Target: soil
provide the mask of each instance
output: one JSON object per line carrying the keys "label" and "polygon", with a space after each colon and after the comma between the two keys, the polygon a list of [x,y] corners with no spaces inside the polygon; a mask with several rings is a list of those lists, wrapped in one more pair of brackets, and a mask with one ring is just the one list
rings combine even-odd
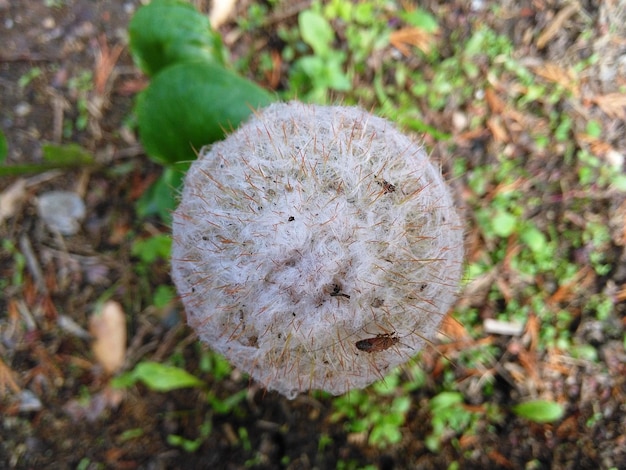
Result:
{"label": "soil", "polygon": [[[0,298],[0,468],[230,469],[275,468],[446,468],[456,461],[460,468],[626,468],[626,372],[624,298],[620,290],[626,283],[623,245],[613,242],[614,264],[608,275],[583,283],[589,296],[611,289],[617,299],[610,317],[612,332],[580,316],[578,323],[566,325],[581,344],[597,351],[598,361],[575,359],[557,349],[535,351],[514,336],[488,336],[498,354],[489,370],[445,369],[446,357],[454,362],[468,345],[454,342],[425,352],[418,363],[427,374],[424,386],[410,392],[411,408],[401,428],[401,441],[382,449],[368,443],[368,433],[348,430],[346,418],[335,420],[332,398],[314,392],[291,401],[264,390],[234,370],[220,381],[202,367],[207,353],[184,323],[184,312],[176,301],[155,309],[152,294],[155,286],[170,285],[167,262],[157,260],[142,272],[132,242],[170,231],[157,219],[139,219],[134,211],[137,200],[158,176],[161,168],[147,159],[136,137],[131,116],[134,98],[147,81],[133,64],[127,48],[127,26],[139,0],[0,1],[0,125],[9,142],[8,164],[42,163],[44,143],[76,143],[94,155],[98,165],[66,171],[51,171],[0,180],[0,285],[5,292]],[[489,7],[472,10],[466,1],[421,2],[441,20],[442,34],[470,35],[471,24],[486,23],[515,42],[515,56],[530,64],[537,60],[558,60],[563,66],[577,63],[585,54],[598,53],[600,58],[583,91],[606,95],[626,88],[626,7],[617,0],[579,3],[583,13],[571,16],[540,51],[535,41],[568,7],[556,1],[501,2],[498,15]],[[89,334],[90,316],[105,299],[118,299],[127,317],[128,345],[123,370],[131,370],[139,361],[175,362],[206,382],[211,395],[222,401],[244,390],[246,394],[237,406],[224,412],[207,401],[206,392],[196,388],[159,393],[139,383],[120,391],[110,386],[110,378],[95,358]],[[424,444],[433,429],[429,403],[451,372],[467,400],[464,410],[476,412],[473,431],[460,435],[449,429],[436,453]],[[48,230],[36,212],[36,196],[57,188],[79,193],[88,211],[80,232],[67,238]],[[298,2],[273,15],[264,27],[244,32],[232,21],[219,29],[235,58],[276,46],[275,32],[283,23],[293,24],[308,2]],[[516,416],[509,408],[540,389],[566,405],[564,418],[552,424],[537,424]],[[590,107],[587,117],[598,119],[617,154],[626,155],[626,135],[622,109],[612,116]],[[610,196],[599,201],[592,211],[600,224],[624,228],[623,198]],[[479,135],[471,145],[459,137],[458,156],[478,165],[491,144]],[[425,119],[449,131],[464,103],[453,104]],[[253,60],[249,76],[269,87],[284,87],[288,70],[280,69],[277,77],[266,77]],[[559,163],[531,154],[528,159],[530,173]],[[471,388],[486,376],[495,377],[489,398]],[[172,441],[172,435],[197,440],[200,447],[186,450]],[[478,256],[489,248],[470,236],[470,255]],[[488,417],[490,405],[497,405],[503,414],[497,419]],[[236,14],[246,15],[248,2],[239,2]],[[545,222],[555,215],[546,201]],[[201,11],[208,11],[208,2],[195,2]],[[580,38],[581,30],[594,32],[591,38]],[[392,403],[380,396],[381,409]],[[455,182],[461,193],[466,182]]]}

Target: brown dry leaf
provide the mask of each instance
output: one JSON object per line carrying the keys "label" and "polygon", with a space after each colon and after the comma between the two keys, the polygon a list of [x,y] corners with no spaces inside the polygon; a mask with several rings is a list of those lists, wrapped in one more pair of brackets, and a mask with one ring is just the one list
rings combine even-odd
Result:
{"label": "brown dry leaf", "polygon": [[488,105],[490,109],[493,114],[500,114],[504,111],[505,107],[505,103],[497,94],[493,88],[487,88],[485,92],[485,98]]}
{"label": "brown dry leaf", "polygon": [[410,56],[410,50],[408,46],[414,46],[416,47],[425,53],[429,53],[435,42],[435,36],[431,33],[415,27],[408,27],[392,32],[390,36],[390,43],[406,57]]}
{"label": "brown dry leaf", "polygon": [[271,58],[272,66],[271,70],[266,73],[266,79],[271,90],[272,89],[277,89],[280,83],[282,66],[282,57],[280,53],[275,50],[271,50]]}
{"label": "brown dry leaf", "polygon": [[519,364],[523,367],[526,372],[526,380],[528,385],[528,381],[532,381],[532,388],[535,389],[541,382],[538,372],[537,359],[536,353],[521,348],[518,353],[518,360]]}
{"label": "brown dry leaf", "polygon": [[615,119],[626,119],[626,94],[622,93],[611,93],[609,94],[596,96],[590,100],[594,103],[608,116]]}
{"label": "brown dry leaf", "polygon": [[555,306],[562,303],[572,302],[575,298],[578,292],[583,291],[589,287],[596,280],[594,272],[590,266],[586,266],[581,269],[574,275],[570,281],[563,284],[550,296],[547,302],[550,305]]}
{"label": "brown dry leaf", "polygon": [[575,133],[575,138],[578,143],[587,145],[590,151],[593,155],[610,163],[611,157],[619,154],[609,143],[588,134],[582,133]]}
{"label": "brown dry leaf", "polygon": [[493,116],[488,119],[487,123],[487,127],[490,131],[492,135],[495,142],[499,142],[504,143],[509,142],[510,139],[506,129],[503,125],[500,116]]}
{"label": "brown dry leaf", "polygon": [[120,304],[113,301],[108,301],[104,305],[99,313],[95,313],[90,320],[90,332],[94,338],[92,346],[95,357],[107,373],[112,374],[119,370],[122,366],[124,362],[126,354],[126,342],[127,336],[125,315]]}
{"label": "brown dry leaf", "polygon": [[538,318],[535,314],[531,314],[528,318],[526,325],[526,334],[530,340],[529,351],[533,352],[537,352],[537,346],[539,337],[539,333],[541,326],[540,320]]}
{"label": "brown dry leaf", "polygon": [[503,468],[515,468],[513,464],[502,454],[496,450],[490,450],[487,454],[490,460],[495,463],[498,467]]}
{"label": "brown dry leaf", "polygon": [[111,49],[110,49],[105,36],[101,35],[98,39],[98,46],[96,49],[96,61],[94,73],[94,89],[97,95],[104,96],[107,91],[107,86],[111,83],[115,66],[123,49],[123,45],[117,44]]}
{"label": "brown dry leaf", "polygon": [[556,435],[561,439],[568,439],[575,438],[577,434],[578,429],[577,420],[579,419],[578,416],[573,415],[564,419],[562,423],[559,424],[556,430]]}
{"label": "brown dry leaf", "polygon": [[0,358],[0,397],[3,397],[5,394],[8,387],[13,393],[18,394],[21,390],[14,377],[14,371],[8,366],[3,362],[2,358]]}
{"label": "brown dry leaf", "polygon": [[[619,302],[624,302],[622,301],[626,300],[626,284],[623,284],[621,288],[617,291],[616,296],[616,300]],[[626,321],[626,317],[624,320]]]}
{"label": "brown dry leaf", "polygon": [[568,18],[578,11],[580,7],[577,2],[573,2],[565,7],[555,16],[553,20],[543,31],[538,38],[536,44],[538,49],[543,49],[558,33],[561,29]]}
{"label": "brown dry leaf", "polygon": [[457,341],[460,340],[466,340],[470,338],[469,332],[465,328],[459,321],[455,319],[449,314],[444,317],[440,327],[440,332],[448,339]]}
{"label": "brown dry leaf", "polygon": [[539,66],[532,67],[533,72],[540,77],[541,77],[550,82],[555,83],[570,91],[574,96],[579,97],[579,88],[576,82],[576,73],[571,69],[566,69],[552,62],[546,62]]}
{"label": "brown dry leaf", "polygon": [[26,181],[20,178],[3,191],[0,195],[0,225],[5,220],[12,217],[25,199],[26,197]]}

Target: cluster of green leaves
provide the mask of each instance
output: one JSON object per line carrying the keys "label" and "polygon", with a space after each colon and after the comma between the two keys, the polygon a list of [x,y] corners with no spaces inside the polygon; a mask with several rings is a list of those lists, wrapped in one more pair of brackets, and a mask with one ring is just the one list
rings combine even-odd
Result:
{"label": "cluster of green leaves", "polygon": [[[443,391],[429,400],[429,406],[431,413],[431,421],[432,431],[425,440],[426,447],[433,452],[438,452],[443,442],[450,439],[457,447],[459,436],[476,434],[478,423],[486,420],[489,424],[502,422],[503,416],[501,410],[495,405],[487,404],[480,408],[470,408],[465,405],[463,394],[453,391]],[[535,416],[530,412],[526,416],[531,419]]]}
{"label": "cluster of green leaves", "polygon": [[412,380],[402,380],[402,371],[398,367],[382,380],[378,381],[366,390],[354,390],[333,400],[333,413],[330,420],[335,422],[344,421],[347,432],[356,433],[367,433],[369,444],[382,448],[400,443],[402,436],[402,429],[412,403],[410,392],[421,387],[425,380],[423,371],[418,367],[414,365],[406,369]]}
{"label": "cluster of green leaves", "polygon": [[395,396],[387,406],[383,407],[379,399],[372,399],[366,391],[356,390],[333,400],[333,406],[336,410],[331,419],[335,422],[346,418],[345,429],[351,433],[367,433],[369,444],[382,448],[399,443],[402,438],[402,428],[411,405],[411,400],[409,396],[403,395]]}
{"label": "cluster of green leaves", "polygon": [[141,216],[156,214],[168,221],[174,205],[173,188],[179,188],[182,174],[201,147],[221,139],[250,115],[253,110],[271,103],[275,99],[270,93],[226,67],[226,52],[222,45],[220,35],[212,31],[207,17],[201,14],[190,4],[181,0],[154,0],[149,4],[140,8],[133,17],[129,26],[130,49],[135,62],[151,80],[150,84],[138,97],[135,109],[141,142],[150,158],[166,168],[161,178],[144,196],[137,206]]}
{"label": "cluster of green leaves", "polygon": [[343,68],[347,53],[334,49],[335,34],[327,19],[318,12],[313,10],[306,10],[301,12],[298,19],[299,29],[302,39],[311,49],[313,54],[303,56],[296,60],[293,65],[290,82],[293,88],[305,94],[305,98],[312,101],[321,102],[326,98],[327,90],[344,91],[349,90],[351,83]]}

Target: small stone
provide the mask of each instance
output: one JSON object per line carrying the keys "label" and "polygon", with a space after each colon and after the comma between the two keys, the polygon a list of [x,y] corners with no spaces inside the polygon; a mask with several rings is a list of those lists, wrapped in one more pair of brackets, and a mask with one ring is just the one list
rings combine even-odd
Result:
{"label": "small stone", "polygon": [[25,102],[21,102],[15,106],[14,111],[16,117],[26,117],[31,112],[32,108],[30,104]]}
{"label": "small stone", "polygon": [[34,393],[29,390],[23,390],[20,394],[20,399],[19,408],[20,412],[32,412],[41,410],[42,404],[40,400]]}
{"label": "small stone", "polygon": [[38,211],[40,216],[50,229],[58,231],[64,235],[73,235],[78,232],[80,225],[86,214],[86,209],[83,201],[76,193],[65,191],[53,191],[40,195],[38,199]]}
{"label": "small stone", "polygon": [[52,29],[56,26],[55,21],[53,17],[45,17],[42,22],[42,26],[46,29]]}

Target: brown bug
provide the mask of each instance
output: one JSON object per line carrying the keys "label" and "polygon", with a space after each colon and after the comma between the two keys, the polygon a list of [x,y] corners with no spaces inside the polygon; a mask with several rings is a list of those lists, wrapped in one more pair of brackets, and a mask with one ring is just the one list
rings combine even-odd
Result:
{"label": "brown bug", "polygon": [[383,194],[386,194],[391,193],[396,191],[396,186],[393,184],[384,179],[380,179],[383,181],[379,181],[377,178],[376,180],[377,184],[379,184],[383,189]]}
{"label": "brown bug", "polygon": [[378,334],[376,337],[360,340],[355,343],[356,348],[361,351],[369,353],[380,352],[386,350],[399,343],[400,340],[395,333],[388,333],[386,334]]}
{"label": "brown bug", "polygon": [[348,295],[344,293],[341,292],[341,289],[339,285],[335,284],[333,287],[333,291],[330,294],[330,296],[337,297],[339,296],[344,297],[348,299],[350,299],[350,295]]}

